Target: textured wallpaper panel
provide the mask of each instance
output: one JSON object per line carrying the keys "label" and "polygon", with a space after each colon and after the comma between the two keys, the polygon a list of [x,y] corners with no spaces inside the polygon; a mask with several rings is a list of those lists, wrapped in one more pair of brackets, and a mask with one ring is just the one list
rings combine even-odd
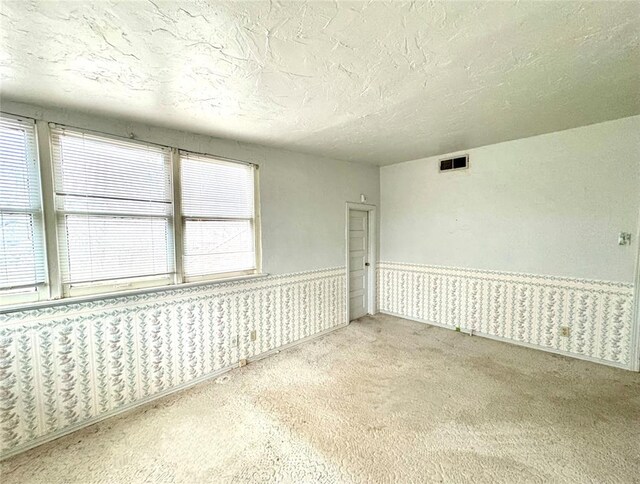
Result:
{"label": "textured wallpaper panel", "polygon": [[[629,365],[633,303],[633,284],[535,275],[386,262],[381,262],[378,267],[378,303],[380,311],[450,327],[489,335],[602,360],[624,366]],[[562,336],[562,327],[569,327],[569,337]]]}
{"label": "textured wallpaper panel", "polygon": [[240,359],[250,358],[285,345],[339,326],[345,322],[344,268],[336,268],[302,273],[123,297],[0,315],[0,455],[16,452],[102,416],[205,377],[238,363]]}

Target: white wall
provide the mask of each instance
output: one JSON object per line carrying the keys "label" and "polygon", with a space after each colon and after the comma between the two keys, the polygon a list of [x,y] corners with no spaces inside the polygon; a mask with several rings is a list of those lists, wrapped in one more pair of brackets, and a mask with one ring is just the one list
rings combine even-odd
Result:
{"label": "white wall", "polygon": [[[598,124],[469,150],[470,168],[465,171],[438,173],[438,160],[446,155],[427,158],[381,168],[381,261],[435,265],[605,280],[632,283],[638,242],[638,209],[640,205],[640,115]],[[617,246],[619,231],[632,232],[632,246]]]}
{"label": "white wall", "polygon": [[[468,170],[440,173],[438,161],[446,154],[381,168],[381,263],[378,268],[379,310],[387,313],[502,340],[626,368],[635,367],[633,302],[635,263],[638,245],[638,220],[640,201],[640,116],[467,150],[471,162]],[[617,245],[619,231],[632,232],[631,246]]]}
{"label": "white wall", "polygon": [[263,270],[268,273],[278,274],[344,266],[345,256],[344,226],[345,222],[345,202],[359,201],[361,192],[366,194],[370,204],[379,205],[379,169],[375,167],[216,138],[90,115],[64,109],[40,107],[26,104],[3,101],[0,111],[90,129],[121,136],[128,136],[133,132],[138,139],[185,149],[253,162],[260,165],[260,183],[262,226]]}

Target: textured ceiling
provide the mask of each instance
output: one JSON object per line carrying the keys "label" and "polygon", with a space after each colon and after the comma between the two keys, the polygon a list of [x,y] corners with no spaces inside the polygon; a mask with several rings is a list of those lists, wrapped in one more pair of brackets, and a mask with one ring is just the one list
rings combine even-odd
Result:
{"label": "textured ceiling", "polygon": [[260,143],[347,160],[388,164],[640,113],[640,2],[316,2],[94,1],[59,1],[1,0],[0,93],[4,99],[61,106],[244,141]]}

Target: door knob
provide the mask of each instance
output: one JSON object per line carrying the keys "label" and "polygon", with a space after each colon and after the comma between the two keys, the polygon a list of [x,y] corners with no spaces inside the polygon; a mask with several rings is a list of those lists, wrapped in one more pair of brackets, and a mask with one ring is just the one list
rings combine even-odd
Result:
{"label": "door knob", "polygon": [[369,262],[365,262],[365,266],[368,266],[366,267],[370,266],[370,263]]}

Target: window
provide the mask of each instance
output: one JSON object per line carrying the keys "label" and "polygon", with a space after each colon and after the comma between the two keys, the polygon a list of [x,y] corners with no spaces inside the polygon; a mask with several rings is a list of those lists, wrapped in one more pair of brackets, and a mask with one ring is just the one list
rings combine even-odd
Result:
{"label": "window", "polygon": [[171,155],[170,149],[147,144],[95,135],[91,133],[54,126],[51,131],[55,200],[61,278],[65,295],[76,295],[111,290],[115,288],[138,287],[172,283],[174,275],[174,261],[172,216]]}
{"label": "window", "polygon": [[34,120],[25,120],[3,115],[0,118],[0,298],[5,302],[13,302],[37,300],[42,295],[46,280],[43,225],[38,163],[37,156],[35,125]]}
{"label": "window", "polygon": [[183,271],[186,282],[201,279],[216,275],[251,274],[257,272],[254,191],[254,166],[224,161],[211,157],[184,152],[180,152],[181,203],[183,239]]}
{"label": "window", "polygon": [[260,229],[256,206],[257,166],[183,151],[172,148],[19,117],[2,113],[0,117],[0,305],[13,305],[45,299],[96,294],[259,273],[260,265],[259,239]]}

